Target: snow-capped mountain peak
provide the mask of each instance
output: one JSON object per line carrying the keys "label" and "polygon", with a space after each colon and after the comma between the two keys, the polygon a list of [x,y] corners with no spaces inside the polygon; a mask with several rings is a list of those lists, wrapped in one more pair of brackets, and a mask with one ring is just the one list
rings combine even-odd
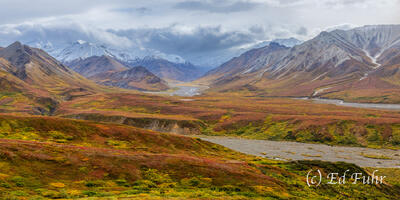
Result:
{"label": "snow-capped mountain peak", "polygon": [[47,41],[38,40],[25,42],[30,46],[42,49],[60,61],[65,63],[70,62],[77,59],[83,59],[94,56],[99,56],[106,55],[122,61],[127,62],[133,60],[140,59],[149,56],[160,59],[164,59],[176,63],[184,63],[188,61],[177,55],[166,54],[156,50],[143,48],[139,47],[132,47],[128,49],[111,46],[106,44],[89,41],[79,39],[71,42],[60,42],[54,43]]}

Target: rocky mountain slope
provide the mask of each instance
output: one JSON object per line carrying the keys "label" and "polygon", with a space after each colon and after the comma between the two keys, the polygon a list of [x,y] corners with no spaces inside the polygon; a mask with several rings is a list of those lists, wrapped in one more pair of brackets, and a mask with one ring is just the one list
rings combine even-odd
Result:
{"label": "rocky mountain slope", "polygon": [[[263,56],[257,56],[258,51],[252,50],[222,65],[199,80],[210,83],[213,89],[219,91],[238,90],[236,89],[254,90],[269,96],[317,96],[346,99],[354,101],[381,102],[400,101],[398,93],[400,86],[397,76],[397,70],[399,66],[400,32],[400,25],[378,25],[356,28],[348,31],[338,30],[320,33],[317,37],[284,51],[265,51]],[[222,70],[230,76],[219,77],[217,72]],[[280,52],[277,59],[269,59],[278,52]],[[245,60],[251,56],[255,58]],[[246,62],[238,62],[239,59]],[[253,68],[249,66],[257,66]]]}
{"label": "rocky mountain slope", "polygon": [[253,72],[257,71],[266,66],[270,65],[275,62],[279,59],[287,52],[289,48],[278,44],[279,43],[270,43],[269,45],[246,52],[240,56],[232,59],[219,67],[207,72],[204,77],[201,78],[200,81],[213,81],[214,83],[219,85],[237,80],[235,77],[238,75],[244,75]]}

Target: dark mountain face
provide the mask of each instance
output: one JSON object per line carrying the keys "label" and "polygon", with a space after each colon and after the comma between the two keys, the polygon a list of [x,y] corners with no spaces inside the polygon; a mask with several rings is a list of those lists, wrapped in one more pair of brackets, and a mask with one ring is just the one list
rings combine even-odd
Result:
{"label": "dark mountain face", "polygon": [[89,78],[98,74],[110,72],[114,72],[123,71],[128,69],[126,66],[112,58],[108,56],[94,56],[84,59],[79,59],[72,61],[66,64],[69,66],[75,71],[84,76]]}
{"label": "dark mountain face", "polygon": [[151,91],[160,91],[168,89],[167,83],[147,70],[146,68],[139,66],[123,71],[105,74],[95,77],[95,80],[99,83],[104,85],[118,87],[128,89],[144,90]]}
{"label": "dark mountain face", "polygon": [[143,59],[138,59],[131,61],[127,62],[127,66],[128,65],[132,67],[137,66],[143,66],[156,75],[161,78],[168,80],[191,81],[199,77],[206,71],[189,63],[173,63],[167,60],[150,57],[147,57]]}
{"label": "dark mountain face", "polygon": [[400,25],[382,25],[378,26],[366,26],[347,31],[337,30],[330,32],[323,32],[316,37],[310,40],[289,49],[285,49],[269,45],[260,49],[251,50],[211,71],[199,80],[211,84],[212,90],[225,91],[249,88],[274,96],[317,96],[339,94],[338,98],[348,91],[354,91],[361,94],[360,90],[365,90],[364,94],[374,91],[381,93],[382,89],[395,90],[400,89],[400,83],[390,76],[394,75],[399,63],[400,43]]}
{"label": "dark mountain face", "polygon": [[129,67],[125,65],[111,57],[107,56],[95,56],[84,59],[79,59],[68,63],[75,71],[88,78],[102,85],[118,87],[127,89],[144,90],[157,91],[164,90],[168,89],[167,83],[163,80],[153,74],[143,67]]}

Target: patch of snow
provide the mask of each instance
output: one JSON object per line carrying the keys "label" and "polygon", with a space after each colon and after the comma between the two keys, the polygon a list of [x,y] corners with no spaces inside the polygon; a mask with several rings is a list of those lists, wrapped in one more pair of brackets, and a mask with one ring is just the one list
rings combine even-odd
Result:
{"label": "patch of snow", "polygon": [[77,40],[77,43],[81,45],[87,43],[86,41],[82,40]]}
{"label": "patch of snow", "polygon": [[360,81],[368,77],[369,73],[365,73],[363,77],[359,79]]}
{"label": "patch of snow", "polygon": [[321,93],[325,91],[326,90],[333,88],[331,87],[325,87],[327,88],[322,88],[315,91],[314,92],[312,95],[312,96],[316,96],[316,95]]}
{"label": "patch of snow", "polygon": [[380,56],[384,50],[383,48],[378,54],[373,57],[372,57],[368,51],[364,49],[365,50],[363,50],[367,57],[369,57],[374,65],[376,66],[372,68],[374,69],[373,70],[366,73],[364,75],[361,79],[360,77],[360,81],[363,80],[368,77],[371,72],[375,71],[383,65],[379,63],[378,64],[377,60]]}

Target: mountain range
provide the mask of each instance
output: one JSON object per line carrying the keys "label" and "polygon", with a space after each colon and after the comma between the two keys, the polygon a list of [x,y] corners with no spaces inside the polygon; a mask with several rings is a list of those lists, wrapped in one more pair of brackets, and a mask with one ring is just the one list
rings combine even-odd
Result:
{"label": "mountain range", "polygon": [[[366,102],[400,102],[399,62],[400,58],[400,25],[371,25],[348,30],[335,30],[328,32],[322,32],[316,37],[304,42],[300,42],[295,39],[261,43],[260,47],[252,49],[208,72],[196,81],[210,86],[209,91],[225,92],[230,91],[242,91],[255,92],[259,95],[267,96],[339,98],[344,100]],[[91,56],[87,53],[88,47],[95,44],[79,41],[72,45],[83,51],[75,51],[63,49],[63,55],[73,55],[65,52],[77,54],[72,57],[65,57],[64,62],[59,61],[42,50],[30,47],[17,42],[5,48],[0,49],[1,65],[2,73],[8,73],[2,81],[15,82],[9,86],[31,91],[38,90],[40,94],[51,96],[49,90],[55,91],[56,96],[65,91],[66,88],[89,92],[100,88],[94,82],[109,86],[115,86],[130,89],[149,90],[153,91],[164,90],[168,88],[165,80],[192,81],[205,73],[204,69],[187,62],[177,63],[153,56],[146,56],[142,58],[128,59],[122,54],[117,54],[105,46],[98,46],[94,52],[99,56]],[[51,44],[43,45],[43,49],[50,49]]]}
{"label": "mountain range", "polygon": [[63,39],[59,39],[60,41],[37,40],[27,41],[26,44],[37,48],[41,48],[57,59],[61,62],[70,62],[76,59],[84,59],[93,56],[98,56],[107,55],[115,58],[122,61],[126,61],[138,59],[148,56],[156,57],[162,59],[168,60],[175,63],[182,63],[186,62],[183,58],[177,55],[173,55],[165,54],[155,50],[141,48],[139,47],[135,48],[131,48],[117,47],[99,42],[91,42],[79,39],[75,41],[63,41]]}
{"label": "mountain range", "polygon": [[[203,55],[191,55],[189,51],[186,55],[176,55],[164,53],[155,49],[146,48],[137,43],[130,47],[118,46],[97,40],[87,36],[81,38],[65,34],[65,36],[60,32],[61,35],[54,36],[52,31],[48,33],[43,29],[39,36],[34,34],[30,37],[30,33],[23,33],[20,39],[26,44],[33,47],[42,49],[62,63],[67,64],[76,60],[84,59],[89,57],[107,55],[128,65],[133,66],[141,65],[161,78],[169,80],[187,81],[191,81],[202,76],[205,72],[246,51],[254,48],[258,48],[266,45],[271,42],[275,42],[290,47],[301,43],[301,41],[294,38],[281,39],[277,39],[270,41],[263,41],[244,47],[230,49],[222,52],[206,53]],[[5,37],[3,43],[7,43]],[[47,33],[52,36],[46,37]]]}
{"label": "mountain range", "polygon": [[[77,97],[103,92],[108,89],[100,85],[119,87],[122,88],[140,90],[158,91],[168,89],[167,83],[143,67],[138,66],[134,67],[128,67],[109,56],[97,56],[70,63],[73,69],[65,65],[54,58],[41,49],[30,47],[19,42],[16,42],[5,48],[0,48],[0,79],[2,104],[6,104],[15,108],[12,112],[27,112],[33,114],[51,114],[56,106],[61,102],[73,99]],[[1,111],[8,112],[8,110],[2,110]]]}
{"label": "mountain range", "polygon": [[384,102],[395,99],[400,100],[399,94],[400,88],[399,75],[398,71],[400,66],[400,25],[376,25],[360,27],[346,31],[342,30],[336,30],[329,32],[322,32],[314,38],[291,48],[286,47],[273,43],[261,48],[251,50],[238,57],[234,58],[209,72],[197,81],[209,84],[214,91],[234,91],[239,90],[256,91],[260,94],[268,96],[292,96],[338,98],[354,101],[379,102]]}
{"label": "mountain range", "polygon": [[43,49],[62,63],[68,65],[71,63],[76,63],[87,58],[95,56],[101,56],[105,55],[129,66],[135,67],[140,65],[146,68],[161,78],[170,80],[189,81],[196,79],[206,72],[207,68],[201,68],[190,63],[178,56],[174,55],[168,55],[157,52],[144,49],[119,49],[115,47],[111,47],[104,44],[99,44],[80,40],[64,45],[54,45],[50,42],[39,41],[27,43],[35,47]]}

